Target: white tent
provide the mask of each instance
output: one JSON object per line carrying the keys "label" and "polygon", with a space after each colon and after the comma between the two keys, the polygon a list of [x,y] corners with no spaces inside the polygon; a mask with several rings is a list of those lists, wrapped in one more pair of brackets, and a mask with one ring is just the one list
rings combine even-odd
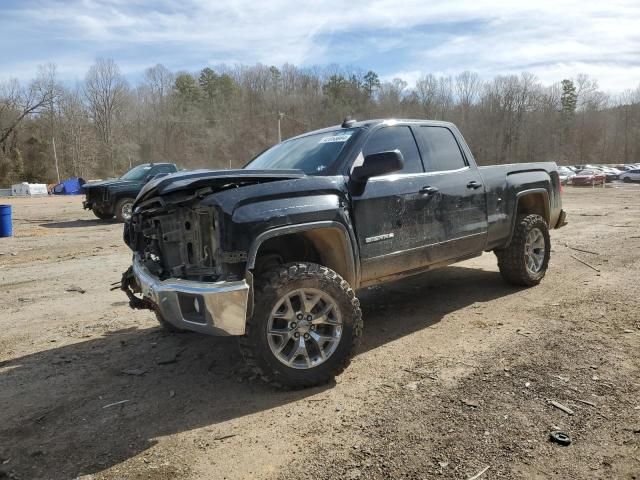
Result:
{"label": "white tent", "polygon": [[21,183],[12,185],[11,192],[12,196],[24,196],[47,195],[48,193],[46,184],[30,184],[26,182]]}

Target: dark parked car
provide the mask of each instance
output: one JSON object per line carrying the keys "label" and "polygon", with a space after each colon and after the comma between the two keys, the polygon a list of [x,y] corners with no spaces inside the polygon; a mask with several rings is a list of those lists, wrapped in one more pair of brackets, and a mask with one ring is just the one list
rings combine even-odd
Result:
{"label": "dark parked car", "polygon": [[260,377],[276,386],[301,387],[325,383],[346,367],[364,327],[356,291],[360,288],[387,282],[478,256],[493,250],[503,279],[515,285],[534,286],[544,278],[551,252],[549,230],[566,224],[556,163],[530,163],[478,167],[459,130],[451,123],[414,120],[375,120],[347,123],[289,139],[265,151],[240,170],[183,172],[149,182],[137,196],[131,221],[124,224],[124,238],[133,252],[132,266],[123,274],[122,285],[133,308],[149,308],[167,330],[191,330],[214,335],[237,335],[244,358]]}
{"label": "dark parked car", "polygon": [[83,208],[92,210],[99,219],[110,219],[115,216],[117,220],[123,222],[129,219],[131,215],[133,202],[144,185],[156,176],[167,175],[178,171],[177,165],[169,163],[151,163],[136,166],[117,179],[97,182],[84,183],[83,189],[87,198],[83,203]]}

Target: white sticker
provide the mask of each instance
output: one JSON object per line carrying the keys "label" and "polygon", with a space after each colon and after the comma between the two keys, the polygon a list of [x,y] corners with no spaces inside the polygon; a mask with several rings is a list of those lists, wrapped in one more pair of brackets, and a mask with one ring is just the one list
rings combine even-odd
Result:
{"label": "white sticker", "polygon": [[319,143],[340,143],[345,142],[350,139],[351,134],[339,134],[337,135],[327,136],[320,139]]}

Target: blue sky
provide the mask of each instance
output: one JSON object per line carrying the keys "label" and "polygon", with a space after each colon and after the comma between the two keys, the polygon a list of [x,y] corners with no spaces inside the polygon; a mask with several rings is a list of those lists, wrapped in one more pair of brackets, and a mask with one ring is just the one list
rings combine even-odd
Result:
{"label": "blue sky", "polygon": [[456,0],[440,1],[418,0],[352,0],[348,1],[236,0],[226,2],[185,0],[0,0],[0,81],[10,78],[29,79],[36,75],[38,65],[50,62],[57,64],[59,76],[68,82],[82,81],[88,68],[97,57],[113,58],[127,77],[135,81],[147,67],[160,63],[172,70],[196,71],[204,67],[227,63],[280,65],[287,62],[302,66],[325,65],[333,63],[375,70],[385,79],[400,77],[412,84],[422,73],[455,74],[464,70],[476,71],[484,78],[527,70],[535,74],[546,84],[584,72],[598,79],[603,89],[614,93],[640,85],[640,2],[623,0],[600,1],[538,0]]}

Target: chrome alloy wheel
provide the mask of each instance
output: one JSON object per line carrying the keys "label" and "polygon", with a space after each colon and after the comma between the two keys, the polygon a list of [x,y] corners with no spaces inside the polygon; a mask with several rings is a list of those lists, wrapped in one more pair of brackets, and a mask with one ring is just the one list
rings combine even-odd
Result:
{"label": "chrome alloy wheel", "polygon": [[535,274],[541,271],[544,262],[545,254],[545,241],[544,236],[541,230],[537,228],[533,228],[528,232],[525,244],[525,255],[526,267],[529,272]]}
{"label": "chrome alloy wheel", "polygon": [[123,219],[127,221],[131,219],[133,202],[127,202],[122,205],[121,210],[121,214]]}
{"label": "chrome alloy wheel", "polygon": [[289,367],[299,369],[307,369],[315,367],[326,361],[335,351],[339,344],[342,333],[342,319],[340,310],[335,300],[329,295],[323,291],[311,288],[301,288],[287,293],[279,299],[271,312],[267,325],[268,344],[272,352],[279,361]]}

